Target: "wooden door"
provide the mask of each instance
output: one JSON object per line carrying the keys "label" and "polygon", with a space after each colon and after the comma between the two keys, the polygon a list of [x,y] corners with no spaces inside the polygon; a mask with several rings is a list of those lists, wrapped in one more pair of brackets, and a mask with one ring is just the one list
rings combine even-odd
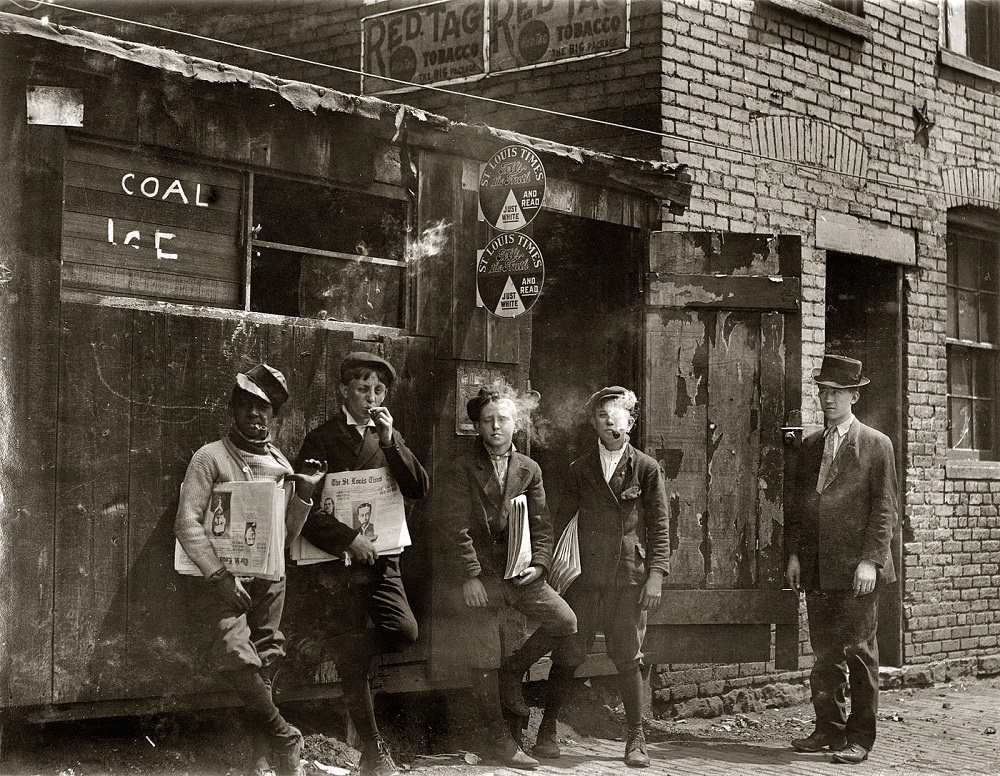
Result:
{"label": "wooden door", "polygon": [[775,664],[780,668],[795,667],[798,643],[798,603],[795,594],[783,588],[783,497],[787,449],[783,427],[798,416],[801,395],[799,238],[757,234],[657,232],[650,236],[645,318],[644,450],[658,459],[666,474],[670,509],[671,568],[661,606],[651,616],[646,645],[647,663],[764,662],[771,660],[772,625],[776,626]]}

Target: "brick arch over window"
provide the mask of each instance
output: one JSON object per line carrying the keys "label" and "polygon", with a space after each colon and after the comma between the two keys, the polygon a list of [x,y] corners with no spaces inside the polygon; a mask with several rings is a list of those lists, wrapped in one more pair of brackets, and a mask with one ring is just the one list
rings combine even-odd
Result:
{"label": "brick arch over window", "polygon": [[945,204],[949,209],[967,205],[988,207],[1000,213],[1000,170],[980,165],[946,167],[942,171],[942,187],[945,197]]}
{"label": "brick arch over window", "polygon": [[863,144],[832,124],[813,119],[788,115],[758,117],[749,121],[749,132],[753,152],[783,161],[802,162],[845,174],[863,177],[867,174],[869,159],[868,150]]}

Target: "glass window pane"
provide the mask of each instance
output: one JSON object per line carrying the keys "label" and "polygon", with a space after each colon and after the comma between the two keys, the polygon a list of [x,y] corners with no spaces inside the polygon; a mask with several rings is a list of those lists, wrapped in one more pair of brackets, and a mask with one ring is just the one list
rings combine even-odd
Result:
{"label": "glass window pane", "polygon": [[958,449],[972,449],[971,401],[964,399],[953,399],[949,400],[950,435],[949,433],[950,447]]}
{"label": "glass window pane", "polygon": [[946,244],[947,248],[947,284],[952,285],[957,284],[957,269],[958,265],[957,261],[958,245],[960,239],[958,235],[952,233],[947,236]]}
{"label": "glass window pane", "polygon": [[972,292],[957,291],[957,317],[958,327],[957,336],[961,339],[977,341],[979,336],[978,321],[978,308],[976,294]]}
{"label": "glass window pane", "polygon": [[971,376],[972,370],[972,363],[968,349],[964,348],[953,347],[948,349],[948,362],[949,390],[952,396],[966,397],[970,395],[972,382]]}
{"label": "glass window pane", "polygon": [[403,308],[402,301],[404,268],[366,262],[302,256],[299,289],[300,315],[313,318],[330,319],[401,328],[400,312]]}
{"label": "glass window pane", "polygon": [[255,239],[329,251],[404,260],[407,206],[405,201],[350,190],[338,189],[297,181],[259,175],[254,178],[253,219],[260,228]]}
{"label": "glass window pane", "polygon": [[957,262],[957,284],[962,287],[972,289],[978,288],[979,270],[979,241],[960,235],[958,239]]}
{"label": "glass window pane", "polygon": [[993,352],[985,352],[977,354],[973,370],[974,376],[973,387],[975,396],[979,398],[992,399],[994,395],[994,365],[996,357]]}
{"label": "glass window pane", "polygon": [[300,266],[299,255],[255,247],[252,259],[251,270],[250,310],[288,316],[299,316],[299,302],[298,295]]}
{"label": "glass window pane", "polygon": [[998,274],[997,261],[995,257],[990,255],[990,250],[995,247],[988,244],[984,244],[984,252],[980,262],[980,269],[979,288],[984,291],[992,292],[996,292],[998,287],[997,282]]}
{"label": "glass window pane", "polygon": [[986,343],[997,344],[997,296],[993,294],[980,293],[979,297],[980,307],[979,317],[980,323],[980,333],[979,340]]}
{"label": "glass window pane", "polygon": [[946,333],[948,337],[954,338],[958,338],[958,308],[957,293],[954,289],[949,287],[947,290],[947,322],[946,320],[947,329]]}
{"label": "glass window pane", "polygon": [[974,406],[974,422],[973,447],[979,450],[991,451],[993,447],[993,403],[989,401],[975,401]]}

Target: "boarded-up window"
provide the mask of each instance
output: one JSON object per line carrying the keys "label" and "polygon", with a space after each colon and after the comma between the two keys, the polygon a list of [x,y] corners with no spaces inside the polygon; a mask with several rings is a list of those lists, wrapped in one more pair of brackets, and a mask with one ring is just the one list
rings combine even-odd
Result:
{"label": "boarded-up window", "polygon": [[243,179],[239,172],[197,163],[180,163],[145,153],[73,140],[66,151],[64,176],[65,196],[62,241],[62,283],[64,288],[221,307],[241,307],[241,283],[239,238],[239,213]]}
{"label": "boarded-up window", "polygon": [[292,316],[339,320],[392,327],[405,326],[405,245],[408,210],[406,200],[256,174],[253,186],[253,212],[254,232],[250,289],[250,309],[259,311]]}

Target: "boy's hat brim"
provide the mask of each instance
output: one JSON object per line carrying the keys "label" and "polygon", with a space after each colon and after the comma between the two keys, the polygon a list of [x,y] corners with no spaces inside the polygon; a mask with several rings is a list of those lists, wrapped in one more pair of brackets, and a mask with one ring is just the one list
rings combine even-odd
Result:
{"label": "boy's hat brim", "polygon": [[607,399],[614,398],[624,398],[628,393],[628,389],[621,386],[609,386],[601,389],[596,392],[589,397],[585,405],[588,412],[593,412],[600,403]]}
{"label": "boy's hat brim", "polygon": [[356,351],[348,354],[341,363],[340,371],[342,377],[349,369],[356,368],[366,368],[385,372],[388,376],[388,380],[387,387],[391,387],[396,378],[396,373],[394,367],[385,359],[376,354],[365,351]]}
{"label": "boy's hat brim", "polygon": [[289,394],[284,376],[280,371],[266,364],[261,363],[244,372],[236,374],[236,387],[271,404],[276,412],[287,401]]}

